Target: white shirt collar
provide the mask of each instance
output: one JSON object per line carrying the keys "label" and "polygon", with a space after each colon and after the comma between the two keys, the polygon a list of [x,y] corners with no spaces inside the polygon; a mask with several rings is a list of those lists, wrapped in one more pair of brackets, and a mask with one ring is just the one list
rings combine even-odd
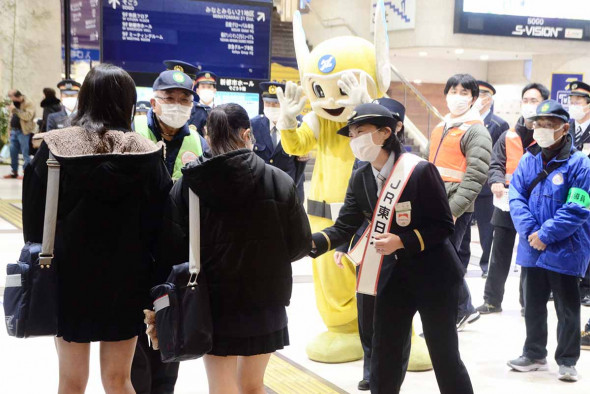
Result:
{"label": "white shirt collar", "polygon": [[590,119],[583,123],[579,123],[578,121],[575,121],[575,129],[577,130],[580,125],[583,133],[584,131],[585,133],[586,129],[590,126]]}
{"label": "white shirt collar", "polygon": [[[377,195],[380,195],[382,188],[382,184],[387,180],[391,173],[395,162],[395,154],[392,152],[380,172],[371,165],[371,168],[376,181],[378,190],[377,191]],[[383,182],[378,182],[378,175],[383,179]]]}

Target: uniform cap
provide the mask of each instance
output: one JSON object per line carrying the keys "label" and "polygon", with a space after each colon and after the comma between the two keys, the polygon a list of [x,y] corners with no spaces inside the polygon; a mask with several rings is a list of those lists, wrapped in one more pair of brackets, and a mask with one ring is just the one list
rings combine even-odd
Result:
{"label": "uniform cap", "polygon": [[187,62],[182,61],[178,60],[166,60],[162,63],[166,66],[167,70],[183,72],[193,79],[195,80],[196,74],[200,69],[196,66]]}
{"label": "uniform cap", "polygon": [[590,98],[590,85],[582,81],[577,81],[570,83],[566,90],[569,90],[569,95],[572,96],[579,96],[583,97]]}
{"label": "uniform cap", "polygon": [[531,118],[531,120],[537,120],[544,117],[552,117],[562,119],[565,123],[569,122],[570,117],[568,111],[565,110],[561,104],[554,100],[549,99],[542,102],[538,105],[537,110],[537,115]]}
{"label": "uniform cap", "polygon": [[186,74],[179,71],[174,71],[168,70],[162,72],[155,81],[153,85],[153,91],[163,90],[180,89],[189,92],[194,96],[195,94],[192,89],[193,82],[191,78]]}
{"label": "uniform cap", "polygon": [[489,83],[485,81],[478,80],[477,82],[479,87],[480,91],[486,91],[493,95],[497,94],[496,93],[496,89]]}
{"label": "uniform cap", "polygon": [[397,121],[389,110],[385,107],[376,103],[369,103],[365,104],[362,104],[356,107],[349,118],[346,126],[338,130],[337,134],[349,137],[349,127],[353,125],[362,124],[371,124],[382,127],[386,126],[391,128],[391,130],[395,132],[395,128]]}
{"label": "uniform cap", "polygon": [[276,93],[278,88],[285,89],[285,84],[274,81],[270,81],[268,82],[263,82],[259,84],[261,92],[262,98],[264,101],[277,102],[278,100]]}

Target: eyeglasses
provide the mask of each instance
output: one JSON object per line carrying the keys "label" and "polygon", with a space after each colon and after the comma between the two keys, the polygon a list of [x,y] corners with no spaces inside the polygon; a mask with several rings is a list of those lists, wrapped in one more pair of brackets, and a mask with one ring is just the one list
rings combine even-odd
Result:
{"label": "eyeglasses", "polygon": [[172,97],[165,97],[155,96],[156,99],[160,100],[165,104],[179,104],[185,106],[190,106],[193,102],[192,98],[186,98],[178,100]]}

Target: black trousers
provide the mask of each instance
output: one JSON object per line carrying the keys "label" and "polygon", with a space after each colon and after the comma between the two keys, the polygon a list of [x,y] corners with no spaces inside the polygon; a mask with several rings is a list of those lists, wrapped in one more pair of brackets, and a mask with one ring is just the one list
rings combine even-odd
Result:
{"label": "black trousers", "polygon": [[[515,229],[497,226],[494,226],[492,249],[488,274],[485,284],[484,295],[484,301],[499,308],[502,304],[505,291],[505,284],[509,274],[515,241],[517,233]],[[522,288],[522,274],[519,289],[520,296],[519,299],[521,306],[524,306]]]}
{"label": "black trousers", "polygon": [[[483,251],[479,263],[480,267],[483,272],[487,272],[488,269],[494,229],[491,220],[494,209],[493,202],[493,196],[483,196],[479,195],[475,202],[473,217],[477,223],[480,242]],[[471,232],[468,228],[464,236],[460,247],[458,250],[462,261],[466,258],[468,264],[471,254],[470,246],[471,238]]]}
{"label": "black trousers", "polygon": [[578,361],[580,354],[580,297],[578,281],[577,277],[562,274],[536,267],[529,268],[523,267],[522,271],[525,307],[526,339],[522,355],[532,359],[544,359],[547,355],[547,306],[550,292],[553,291],[554,303],[558,319],[557,332],[558,345],[555,354],[555,359],[559,365],[574,366]]}
{"label": "black trousers", "polygon": [[460,283],[452,285],[441,284],[422,286],[413,286],[401,279],[387,281],[377,296],[376,302],[370,387],[372,393],[395,394],[399,393],[405,371],[404,366],[404,350],[410,340],[407,334],[411,327],[413,317],[417,310],[422,318],[424,334],[441,394],[472,394],[473,390],[468,373],[460,357],[456,327],[457,312],[456,308]]}
{"label": "black trousers", "polygon": [[[375,305],[375,296],[366,295],[361,293],[357,293],[358,325],[360,338],[363,350],[363,380],[370,381],[371,362],[374,327]],[[404,351],[404,364],[402,381],[405,377],[408,366],[411,348],[411,330],[407,333],[410,339]],[[389,265],[383,264],[379,279],[379,290],[385,282],[386,283],[393,267]],[[359,267],[357,267],[357,276]]]}
{"label": "black trousers", "polygon": [[162,363],[160,356],[160,352],[152,349],[149,345],[147,335],[139,335],[131,370],[131,379],[133,387],[137,394],[173,394],[176,381],[178,376],[179,362],[169,363]]}
{"label": "black trousers", "polygon": [[[449,238],[458,253],[466,273],[469,262],[470,252],[466,257],[461,248],[463,239],[466,233],[471,231],[470,227],[471,223],[472,213],[464,213],[455,221],[455,231]],[[470,292],[467,283],[464,279],[460,289],[458,301],[458,316],[461,317],[469,315],[475,312],[475,308],[472,304]]]}
{"label": "black trousers", "polygon": [[590,264],[585,275],[581,280],[580,285],[581,296],[583,297],[586,295],[590,295]]}

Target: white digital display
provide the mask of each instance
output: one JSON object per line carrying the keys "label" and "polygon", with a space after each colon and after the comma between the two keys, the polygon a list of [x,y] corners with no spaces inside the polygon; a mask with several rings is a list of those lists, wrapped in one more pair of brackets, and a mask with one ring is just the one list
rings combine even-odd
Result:
{"label": "white digital display", "polygon": [[590,21],[590,0],[561,0],[557,1],[553,0],[463,0],[463,12],[503,15],[544,18],[549,18]]}

